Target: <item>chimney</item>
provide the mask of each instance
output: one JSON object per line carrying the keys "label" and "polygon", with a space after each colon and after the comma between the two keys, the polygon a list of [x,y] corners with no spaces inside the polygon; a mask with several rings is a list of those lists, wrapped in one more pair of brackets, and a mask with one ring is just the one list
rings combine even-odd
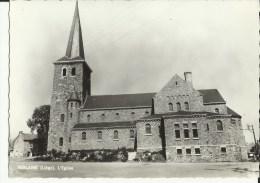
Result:
{"label": "chimney", "polygon": [[192,86],[192,72],[184,72],[184,77],[186,82]]}

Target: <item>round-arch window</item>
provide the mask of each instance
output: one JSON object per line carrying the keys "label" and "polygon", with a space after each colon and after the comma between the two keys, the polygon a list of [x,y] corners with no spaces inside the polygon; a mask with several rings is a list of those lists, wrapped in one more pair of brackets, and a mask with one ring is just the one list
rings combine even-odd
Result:
{"label": "round-arch window", "polygon": [[145,127],[145,133],[147,134],[151,134],[151,125],[150,124],[146,124]]}
{"label": "round-arch window", "polygon": [[217,122],[217,130],[219,131],[223,131],[223,125],[221,121],[219,119]]}
{"label": "round-arch window", "polygon": [[62,136],[59,140],[59,146],[63,146],[63,139]]}
{"label": "round-arch window", "polygon": [[114,139],[118,139],[118,131],[116,129],[114,132]]}
{"label": "round-arch window", "polygon": [[184,103],[185,109],[185,110],[189,110],[189,103],[187,102]]}
{"label": "round-arch window", "polygon": [[86,140],[86,132],[82,132],[82,140]]}
{"label": "round-arch window", "polygon": [[169,111],[173,111],[173,104],[171,103],[168,104],[169,108]]}
{"label": "round-arch window", "polygon": [[76,68],[72,68],[71,73],[72,76],[75,76],[76,74]]}
{"label": "round-arch window", "polygon": [[215,108],[215,112],[218,113],[219,113],[219,109],[217,108]]}
{"label": "round-arch window", "polygon": [[66,76],[67,72],[67,69],[65,68],[63,68],[62,72],[62,76]]}
{"label": "round-arch window", "polygon": [[176,104],[177,108],[177,111],[181,111],[181,105],[178,101]]}

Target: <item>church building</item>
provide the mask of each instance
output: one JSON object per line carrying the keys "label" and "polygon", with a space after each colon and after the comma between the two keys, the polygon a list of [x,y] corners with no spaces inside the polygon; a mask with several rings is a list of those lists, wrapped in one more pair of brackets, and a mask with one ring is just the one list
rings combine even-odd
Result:
{"label": "church building", "polygon": [[174,162],[207,162],[230,161],[242,161],[247,159],[247,151],[241,123],[241,116],[228,107],[224,99],[217,89],[194,89],[191,72],[184,72],[183,78],[175,74],[169,81],[160,91],[153,93],[142,93],[110,95],[92,95],[91,90],[91,76],[92,70],[85,59],[82,34],[79,14],[78,3],[76,6],[65,56],[54,62],[54,73],[48,139],[48,150],[55,149],[65,152],[69,150],[75,151],[82,150],[87,150],[116,149],[123,147],[138,152],[146,152],[144,151],[156,152],[160,151],[164,152],[166,160]]}

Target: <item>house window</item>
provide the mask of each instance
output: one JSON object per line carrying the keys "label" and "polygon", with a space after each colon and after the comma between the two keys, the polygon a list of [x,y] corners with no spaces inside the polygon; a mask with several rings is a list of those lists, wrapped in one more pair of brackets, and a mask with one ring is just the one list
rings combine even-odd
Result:
{"label": "house window", "polygon": [[223,125],[221,121],[219,119],[217,122],[217,130],[219,131],[223,131]]}
{"label": "house window", "polygon": [[76,68],[72,68],[71,73],[72,76],[75,76],[76,74]]}
{"label": "house window", "polygon": [[176,104],[177,108],[177,111],[181,111],[181,105],[178,101]]}
{"label": "house window", "polygon": [[63,139],[62,136],[59,140],[59,146],[63,146]]}
{"label": "house window", "polygon": [[183,149],[179,148],[177,150],[177,155],[182,155],[182,150]]}
{"label": "house window", "polygon": [[134,130],[130,130],[130,138],[134,138]]}
{"label": "house window", "polygon": [[90,122],[91,118],[91,115],[87,115],[87,122]]}
{"label": "house window", "polygon": [[71,109],[73,106],[73,102],[71,102]]}
{"label": "house window", "polygon": [[145,111],[145,114],[148,115],[149,115],[149,111]]}
{"label": "house window", "polygon": [[226,147],[221,147],[221,154],[226,154]]}
{"label": "house window", "polygon": [[114,132],[114,140],[118,140],[118,131],[116,129]]}
{"label": "house window", "polygon": [[180,125],[178,124],[174,124],[175,132],[175,137],[176,139],[180,139]]}
{"label": "house window", "polygon": [[209,124],[206,124],[206,131],[209,131]]}
{"label": "house window", "polygon": [[186,124],[183,124],[184,132],[184,138],[187,138],[185,139],[190,138],[189,135],[188,123],[184,123]]}
{"label": "house window", "polygon": [[200,148],[195,148],[195,155],[200,155],[201,153],[200,152]]}
{"label": "house window", "polygon": [[61,114],[60,118],[60,122],[64,122],[65,116],[64,114]]}
{"label": "house window", "polygon": [[173,104],[171,103],[168,104],[169,110],[169,111],[173,111]]}
{"label": "house window", "polygon": [[120,118],[119,113],[114,114],[116,115],[116,119],[118,120]]}
{"label": "house window", "polygon": [[184,103],[185,110],[189,110],[189,103],[187,102]]}
{"label": "house window", "polygon": [[102,140],[102,132],[100,130],[98,133],[98,140]]}
{"label": "house window", "polygon": [[219,113],[219,109],[217,108],[215,108],[215,112],[218,113]]}
{"label": "house window", "polygon": [[186,148],[186,155],[191,155],[191,148]]}
{"label": "house window", "polygon": [[104,121],[105,119],[105,114],[102,114],[101,116],[101,120]]}
{"label": "house window", "polygon": [[192,123],[192,128],[193,138],[198,138],[198,134],[197,123]]}
{"label": "house window", "polygon": [[178,84],[178,82],[176,80],[175,83],[176,87]]}
{"label": "house window", "polygon": [[72,118],[72,113],[70,113],[70,118]]}
{"label": "house window", "polygon": [[69,137],[69,143],[71,143],[71,137]]}
{"label": "house window", "polygon": [[150,124],[146,124],[145,127],[145,133],[147,134],[151,134],[151,125]]}
{"label": "house window", "polygon": [[66,68],[63,68],[62,72],[62,76],[66,76],[67,72]]}
{"label": "house window", "polygon": [[82,132],[82,140],[86,140],[86,132]]}

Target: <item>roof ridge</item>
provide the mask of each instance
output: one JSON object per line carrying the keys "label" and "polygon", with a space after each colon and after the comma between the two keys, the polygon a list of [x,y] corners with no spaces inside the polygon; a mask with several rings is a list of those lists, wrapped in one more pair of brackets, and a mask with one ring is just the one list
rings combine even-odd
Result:
{"label": "roof ridge", "polygon": [[112,94],[98,95],[92,95],[89,97],[94,96],[92,97],[97,96],[112,96],[125,95],[132,95],[145,94],[155,94],[158,92],[149,92],[145,93],[133,93],[119,94]]}

